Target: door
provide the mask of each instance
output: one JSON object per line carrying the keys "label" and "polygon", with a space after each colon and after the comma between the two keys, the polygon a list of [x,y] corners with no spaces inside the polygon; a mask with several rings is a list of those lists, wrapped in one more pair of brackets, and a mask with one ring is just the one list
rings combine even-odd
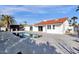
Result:
{"label": "door", "polygon": [[38,26],[38,31],[43,31],[43,26]]}
{"label": "door", "polygon": [[30,28],[30,31],[34,30],[33,29],[32,25]]}

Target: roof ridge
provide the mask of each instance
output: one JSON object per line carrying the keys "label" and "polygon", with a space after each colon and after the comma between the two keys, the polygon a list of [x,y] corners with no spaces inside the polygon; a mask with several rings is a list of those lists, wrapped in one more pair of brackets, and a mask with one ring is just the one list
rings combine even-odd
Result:
{"label": "roof ridge", "polygon": [[46,21],[42,21],[40,22],[45,22],[55,20],[56,21],[60,19],[68,19],[68,17],[62,17],[64,18],[59,18],[47,20]]}
{"label": "roof ridge", "polygon": [[34,24],[35,25],[43,25],[50,24],[59,23],[63,23],[66,19],[67,21],[68,17],[63,17],[65,18],[59,18],[50,20],[44,21],[42,21],[38,23]]}

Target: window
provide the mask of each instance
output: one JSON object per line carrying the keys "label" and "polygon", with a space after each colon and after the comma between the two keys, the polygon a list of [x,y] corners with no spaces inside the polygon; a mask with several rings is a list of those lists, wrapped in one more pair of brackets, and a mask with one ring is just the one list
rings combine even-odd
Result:
{"label": "window", "polygon": [[47,29],[51,29],[51,25],[47,25]]}
{"label": "window", "polygon": [[55,25],[53,25],[53,29],[55,29]]}

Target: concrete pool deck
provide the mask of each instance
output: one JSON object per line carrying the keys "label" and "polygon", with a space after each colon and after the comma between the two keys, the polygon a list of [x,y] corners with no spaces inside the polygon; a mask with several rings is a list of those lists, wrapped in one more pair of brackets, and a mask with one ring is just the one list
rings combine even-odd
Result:
{"label": "concrete pool deck", "polygon": [[74,37],[67,35],[52,34],[45,33],[39,32],[29,32],[29,33],[42,35],[42,37],[30,39],[29,37],[25,38],[20,38],[16,36],[11,33],[7,32],[1,32],[0,34],[0,38],[1,40],[2,34],[4,38],[5,39],[9,39],[7,40],[2,41],[0,40],[0,54],[1,53],[9,53],[7,54],[11,53],[9,54],[14,54],[21,51],[22,53],[27,54],[34,54],[32,53],[37,54],[55,54],[59,53],[70,54],[79,53],[79,38]]}
{"label": "concrete pool deck", "polygon": [[42,37],[34,39],[35,40],[37,44],[44,43],[50,42],[49,43],[50,45],[56,47],[56,50],[60,53],[79,53],[79,51],[77,51],[73,48],[75,48],[79,49],[79,42],[75,42],[78,41],[79,41],[79,38],[70,36],[69,35],[61,34],[52,34],[39,32],[31,32],[29,33],[33,33],[37,34],[42,35]]}

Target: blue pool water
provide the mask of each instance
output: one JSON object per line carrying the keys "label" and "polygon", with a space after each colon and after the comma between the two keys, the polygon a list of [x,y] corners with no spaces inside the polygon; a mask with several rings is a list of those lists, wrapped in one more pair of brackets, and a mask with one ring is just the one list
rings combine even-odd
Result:
{"label": "blue pool water", "polygon": [[28,33],[26,32],[20,32],[18,33],[12,33],[14,34],[20,37],[20,38],[24,38],[28,37],[33,38],[38,38],[43,36],[41,35]]}

